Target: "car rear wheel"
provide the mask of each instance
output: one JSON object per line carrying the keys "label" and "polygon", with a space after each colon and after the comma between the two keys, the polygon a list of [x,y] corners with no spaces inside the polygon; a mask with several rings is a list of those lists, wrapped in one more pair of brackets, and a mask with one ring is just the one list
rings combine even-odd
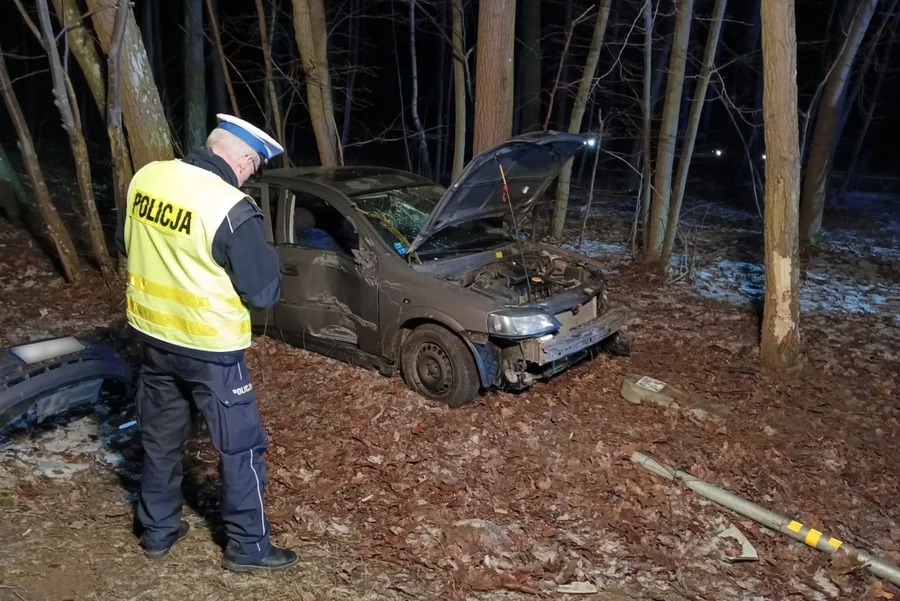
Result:
{"label": "car rear wheel", "polygon": [[460,407],[471,401],[477,393],[480,385],[478,373],[472,354],[460,338],[446,328],[433,324],[425,324],[416,328],[407,336],[401,351],[401,370],[404,380],[410,388],[428,399],[444,403],[452,407]]}

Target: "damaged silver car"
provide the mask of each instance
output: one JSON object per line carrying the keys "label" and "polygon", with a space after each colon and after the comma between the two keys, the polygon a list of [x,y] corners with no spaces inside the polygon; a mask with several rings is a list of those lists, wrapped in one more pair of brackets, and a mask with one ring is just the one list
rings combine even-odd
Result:
{"label": "damaged silver car", "polygon": [[475,157],[449,189],[409,172],[377,167],[297,168],[271,170],[244,189],[264,211],[267,234],[282,258],[283,296],[274,308],[253,314],[254,330],[316,352],[391,375],[399,370],[408,385],[426,398],[457,407],[467,403],[482,390],[497,387],[520,390],[561,371],[604,346],[624,354],[628,344],[619,332],[627,317],[625,310],[609,308],[601,265],[583,255],[523,240],[518,228],[569,158],[595,142],[590,136],[555,132],[539,132],[516,137]]}

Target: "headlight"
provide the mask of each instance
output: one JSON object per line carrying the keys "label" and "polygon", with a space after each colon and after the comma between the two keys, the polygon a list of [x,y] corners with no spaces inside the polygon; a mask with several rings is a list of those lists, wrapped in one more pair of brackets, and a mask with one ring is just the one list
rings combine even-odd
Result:
{"label": "headlight", "polygon": [[542,311],[531,309],[507,309],[488,314],[488,330],[491,335],[506,337],[529,337],[541,335],[558,330],[561,324],[552,316]]}

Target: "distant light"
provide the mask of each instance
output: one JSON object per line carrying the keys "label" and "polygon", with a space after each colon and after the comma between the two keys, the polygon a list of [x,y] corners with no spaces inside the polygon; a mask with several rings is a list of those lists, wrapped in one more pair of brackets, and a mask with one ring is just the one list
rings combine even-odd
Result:
{"label": "distant light", "polygon": [[718,149],[714,151],[717,157],[722,156],[723,152],[723,151]]}
{"label": "distant light", "polygon": [[596,138],[591,137],[586,140],[586,142],[587,146],[592,147],[596,146],[597,140]]}
{"label": "distant light", "polygon": [[766,160],[767,158],[767,156],[764,152],[762,155],[762,160]]}

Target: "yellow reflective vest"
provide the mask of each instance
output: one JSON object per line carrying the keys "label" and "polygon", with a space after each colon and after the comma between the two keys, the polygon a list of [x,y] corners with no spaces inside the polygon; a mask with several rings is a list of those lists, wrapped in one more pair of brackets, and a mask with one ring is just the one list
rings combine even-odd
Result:
{"label": "yellow reflective vest", "polygon": [[126,315],[131,326],[148,336],[182,347],[211,352],[228,352],[248,348],[251,342],[250,313],[237,294],[227,273],[212,257],[212,245],[214,236],[232,208],[246,197],[244,193],[207,170],[176,160],[152,162],[136,172],[129,186],[124,231],[128,270]]}

